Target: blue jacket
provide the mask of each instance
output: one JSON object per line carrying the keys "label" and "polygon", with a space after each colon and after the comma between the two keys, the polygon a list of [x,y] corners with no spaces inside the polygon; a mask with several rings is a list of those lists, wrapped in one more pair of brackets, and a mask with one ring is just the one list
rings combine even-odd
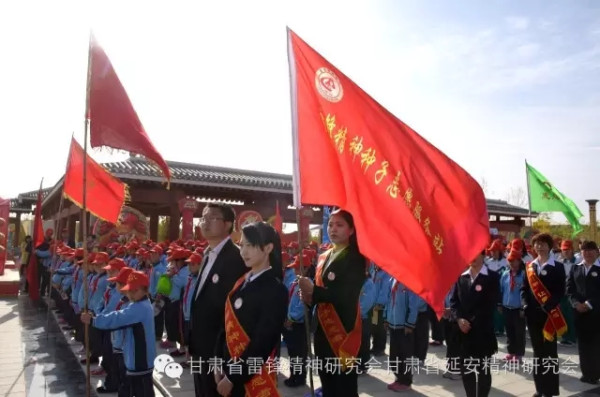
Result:
{"label": "blue jacket", "polygon": [[137,257],[130,257],[129,261],[127,262],[128,266],[135,270],[137,270],[139,266],[139,259],[138,261]]}
{"label": "blue jacket", "polygon": [[108,284],[108,277],[106,273],[101,274],[96,274],[93,279],[90,286],[91,288],[89,292],[89,308],[95,313],[99,313],[102,311],[104,304],[104,294],[106,291]]}
{"label": "blue jacket", "polygon": [[156,355],[156,345],[154,325],[154,313],[152,305],[147,297],[137,302],[132,302],[120,310],[96,316],[93,320],[92,325],[97,328],[107,330],[113,330],[124,328],[123,346],[124,362],[128,375],[144,375],[152,372],[154,362]]}
{"label": "blue jacket", "polygon": [[[187,281],[185,286],[183,290],[183,312],[185,321],[189,321],[191,316],[191,306],[197,280],[198,280],[198,274],[189,273]],[[187,289],[187,297],[185,295]]]}
{"label": "blue jacket", "polygon": [[288,293],[290,297],[288,305],[288,313],[287,317],[290,321],[300,323],[304,323],[304,304],[301,300],[299,294],[299,290],[298,283],[292,282],[288,288]]}
{"label": "blue jacket", "polygon": [[42,261],[42,265],[47,268],[49,268],[52,264],[51,252],[48,250],[35,250],[36,257],[37,255]]}
{"label": "blue jacket", "polygon": [[71,292],[71,301],[75,306],[76,312],[79,312],[79,295],[82,288],[84,276],[82,267],[78,267],[75,271],[73,279],[74,281],[74,285]]}
{"label": "blue jacket", "polygon": [[375,291],[376,295],[375,304],[378,305],[385,306],[387,302],[391,286],[393,279],[388,273],[381,269],[377,269],[379,270],[375,270],[371,273],[372,275],[373,282],[375,286]]}
{"label": "blue jacket", "polygon": [[361,318],[365,319],[369,318],[369,314],[375,303],[376,297],[376,287],[371,278],[367,278],[364,283],[361,292],[359,299],[359,303],[361,312]]}
{"label": "blue jacket", "polygon": [[171,291],[169,298],[172,302],[180,300],[189,275],[189,270],[188,266],[183,266],[178,272],[178,273],[172,276],[171,279],[172,286]]}
{"label": "blue jacket", "polygon": [[391,328],[394,329],[406,327],[415,328],[419,309],[419,297],[401,283],[395,280],[394,280],[391,288],[389,292],[389,298],[386,307],[386,320]]}
{"label": "blue jacket", "polygon": [[428,311],[428,305],[426,301],[422,298],[420,296],[416,295],[418,300],[418,311],[419,313],[423,313]]}
{"label": "blue jacket", "polygon": [[[111,331],[111,340],[112,346],[114,351],[122,353],[123,347],[123,342],[125,333],[124,329],[118,329]],[[118,310],[124,309],[130,303],[127,296],[122,295],[120,300],[118,304],[117,303]],[[108,314],[108,312],[102,314]]]}
{"label": "blue jacket", "polygon": [[[103,296],[103,307],[99,314],[105,314],[115,310],[118,304],[123,296],[117,288],[115,283],[109,283],[105,291],[105,295]],[[105,302],[104,300],[108,295],[108,302]]]}
{"label": "blue jacket", "polygon": [[283,283],[285,287],[289,290],[290,287],[296,278],[296,275],[294,269],[286,269],[284,273]]}
{"label": "blue jacket", "polygon": [[65,272],[65,274],[62,279],[61,283],[61,287],[63,291],[67,291],[72,285],[73,281],[73,274],[76,269],[76,265],[74,264],[69,263],[69,266],[64,269],[61,270]]}
{"label": "blue jacket", "polygon": [[70,273],[66,270],[70,267],[70,262],[66,261],[63,261],[55,270],[53,275],[52,278],[52,283],[55,284],[61,284],[63,279],[65,275],[69,274]]}
{"label": "blue jacket", "polygon": [[163,262],[159,262],[153,266],[152,272],[150,277],[149,286],[149,292],[152,298],[155,299],[157,292],[157,286],[160,276],[166,272],[166,266]]}
{"label": "blue jacket", "polygon": [[[77,303],[79,310],[83,310],[84,309],[85,299],[85,286],[86,285],[82,284],[78,292],[78,296]],[[91,296],[92,288],[92,282],[93,278],[97,275],[94,273],[88,273],[88,276],[86,281],[82,280],[83,282],[87,282],[88,284],[88,308],[91,308],[89,297]]]}
{"label": "blue jacket", "polygon": [[512,292],[510,286],[510,271],[507,271],[502,274],[500,278],[500,283],[501,305],[508,308],[515,309],[520,309],[522,306],[520,294],[521,292],[521,288],[524,284],[525,278],[525,271],[520,270],[515,277],[515,285]]}

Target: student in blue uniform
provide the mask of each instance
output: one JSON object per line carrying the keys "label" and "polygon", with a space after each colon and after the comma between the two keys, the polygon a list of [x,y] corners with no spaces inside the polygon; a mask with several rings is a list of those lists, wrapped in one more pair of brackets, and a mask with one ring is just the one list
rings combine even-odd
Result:
{"label": "student in blue uniform", "polygon": [[[149,289],[151,302],[155,302],[157,298],[157,287],[159,278],[166,273],[167,264],[161,260],[163,255],[163,251],[161,247],[157,245],[151,251],[151,257],[152,269],[150,277],[150,284]],[[157,337],[157,340],[162,340],[162,336],[164,332],[165,323],[164,312],[164,306],[155,315],[155,333]]]}
{"label": "student in blue uniform", "polygon": [[[298,255],[292,263],[287,265],[287,271],[293,271],[294,278],[287,288],[288,290],[288,305],[287,318],[284,324],[283,338],[286,345],[290,361],[290,377],[283,382],[287,387],[298,387],[306,384],[306,358],[308,354],[307,341],[305,329],[304,319],[305,304],[300,300],[297,276],[303,276],[300,269],[300,255]],[[304,273],[306,273],[311,264],[310,258],[305,255],[301,255]]]}
{"label": "student in blue uniform", "polygon": [[[91,264],[95,273],[91,283],[91,288],[89,291],[89,303],[88,308],[95,314],[102,312],[104,304],[104,297],[108,284],[106,271],[104,268],[107,264],[109,260],[108,254],[104,252],[97,252]],[[97,364],[102,353],[102,341],[105,336],[105,333],[93,327],[90,327],[90,346],[92,362]],[[103,366],[91,372],[94,376],[103,376],[107,374]]]}
{"label": "student in blue uniform", "polygon": [[372,312],[371,331],[372,341],[371,354],[374,356],[379,356],[384,354],[387,340],[387,333],[384,326],[385,318],[385,306],[387,303],[391,286],[393,279],[389,274],[372,262],[370,269],[371,277],[375,286],[376,294],[375,306],[373,308]]}
{"label": "student in blue uniform", "polygon": [[525,280],[525,266],[521,260],[522,252],[517,250],[512,250],[507,258],[509,265],[509,269],[500,275],[500,293],[501,301],[499,305],[499,309],[502,313],[506,322],[507,342],[507,347],[508,353],[505,358],[506,361],[511,361],[520,362],[525,353],[526,331],[525,317],[520,296],[520,292]]}
{"label": "student in blue uniform", "polygon": [[[189,271],[181,300],[182,304],[183,327],[182,331],[183,335],[183,345],[187,348],[189,345],[190,329],[189,324],[191,316],[191,305],[194,291],[203,257],[201,254],[194,252],[190,256],[186,261]],[[187,361],[181,364],[185,367],[189,365]]]}
{"label": "student in blue uniform", "polygon": [[153,309],[148,297],[149,278],[143,273],[134,271],[128,276],[127,283],[120,291],[127,294],[131,303],[122,309],[105,314],[101,314],[94,317],[92,313],[86,312],[81,314],[81,319],[84,324],[89,324],[99,329],[108,330],[124,329],[123,350],[125,366],[127,370],[124,389],[128,389],[130,397],[154,397],[154,388],[152,378],[153,368],[156,352],[154,329],[154,318]]}
{"label": "student in blue uniform", "polygon": [[370,358],[370,351],[369,347],[372,310],[377,296],[375,286],[368,272],[366,272],[366,279],[362,288],[359,300],[362,323],[362,333],[361,346],[359,352],[359,371],[363,373],[367,371]]}
{"label": "student in blue uniform", "polygon": [[[126,369],[123,354],[123,344],[125,332],[125,329],[119,329],[111,331],[111,342],[113,350],[113,362],[116,369],[118,388],[118,396],[120,397],[129,395],[129,386],[126,382]],[[122,288],[127,284],[128,277],[134,270],[128,267],[123,267],[119,272],[117,276],[109,279],[109,282],[114,282],[116,285],[116,289],[119,293],[121,297],[114,310],[117,311],[124,309],[130,303],[126,292],[121,292]]]}
{"label": "student in blue uniform", "polygon": [[[191,254],[191,251],[186,249],[179,249],[174,252],[171,259],[171,263],[165,274],[171,279],[171,291],[165,305],[165,324],[167,332],[167,343],[176,349],[170,352],[173,357],[177,357],[185,355],[184,342],[182,336],[183,327],[181,313],[181,304],[180,300],[182,296],[183,290],[188,279],[189,271],[186,261]],[[177,348],[177,341],[180,345],[180,348]]]}
{"label": "student in blue uniform", "polygon": [[397,280],[393,280],[390,291],[388,293],[388,301],[386,305],[386,323],[390,333],[390,350],[389,361],[391,368],[395,375],[395,382],[388,385],[388,389],[397,392],[407,391],[411,389],[413,378],[413,369],[407,365],[411,359],[416,359],[415,329],[419,313],[420,298],[410,290]]}

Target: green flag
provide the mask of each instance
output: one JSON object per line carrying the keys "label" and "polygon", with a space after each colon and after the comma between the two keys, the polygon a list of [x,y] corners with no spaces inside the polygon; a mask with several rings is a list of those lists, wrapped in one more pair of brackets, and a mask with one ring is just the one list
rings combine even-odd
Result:
{"label": "green flag", "polygon": [[538,171],[526,162],[529,191],[530,209],[537,212],[562,212],[574,229],[573,237],[584,230],[578,221],[583,215],[574,202],[559,191]]}

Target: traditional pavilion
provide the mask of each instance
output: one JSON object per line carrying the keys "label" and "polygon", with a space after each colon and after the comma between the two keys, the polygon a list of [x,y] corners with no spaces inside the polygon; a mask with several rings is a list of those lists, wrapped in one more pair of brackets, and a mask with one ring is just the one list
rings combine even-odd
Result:
{"label": "traditional pavilion", "polygon": [[[280,212],[284,223],[296,223],[296,211],[291,207],[293,199],[292,175],[287,175],[177,162],[167,162],[172,172],[170,190],[166,189],[164,179],[158,168],[143,158],[131,157],[125,161],[102,164],[106,169],[129,186],[132,201],[128,205],[140,211],[149,218],[150,239],[156,240],[158,236],[158,225],[160,216],[170,217],[168,237],[173,240],[179,238],[181,214],[179,202],[183,199],[195,199],[201,202],[216,201],[225,201],[234,205],[237,213],[248,210],[257,211],[265,221],[275,214],[276,203],[279,202]],[[501,234],[518,233],[525,224],[525,218],[538,216],[526,209],[508,204],[506,201],[487,199],[491,228],[497,228]],[[43,190],[43,202],[42,215],[45,220],[54,219],[59,215],[63,226],[68,229],[70,238],[74,238],[77,223],[81,218],[81,210],[68,200],[64,201],[62,213],[58,214],[63,178],[55,186]],[[11,200],[11,212],[16,216],[10,220],[15,226],[16,235],[14,241],[19,241],[21,214],[32,213],[37,197],[37,190],[20,194],[16,199]],[[322,224],[321,207],[315,207],[310,224]],[[193,216],[201,217],[202,205]]]}

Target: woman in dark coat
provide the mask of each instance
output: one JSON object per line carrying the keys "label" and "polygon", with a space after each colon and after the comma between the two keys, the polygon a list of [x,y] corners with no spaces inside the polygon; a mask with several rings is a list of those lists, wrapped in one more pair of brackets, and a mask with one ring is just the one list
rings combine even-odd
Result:
{"label": "woman in dark coat", "polygon": [[[319,372],[322,388],[323,397],[357,397],[357,372],[351,361],[357,357],[361,343],[362,331],[359,298],[366,276],[365,272],[367,261],[358,248],[353,218],[351,214],[343,210],[337,210],[331,214],[328,225],[328,233],[334,247],[320,255],[314,283],[307,277],[300,278],[299,285],[303,301],[310,305],[316,305],[317,326],[314,338],[315,355],[323,364]],[[334,364],[327,366],[328,361]]]}

